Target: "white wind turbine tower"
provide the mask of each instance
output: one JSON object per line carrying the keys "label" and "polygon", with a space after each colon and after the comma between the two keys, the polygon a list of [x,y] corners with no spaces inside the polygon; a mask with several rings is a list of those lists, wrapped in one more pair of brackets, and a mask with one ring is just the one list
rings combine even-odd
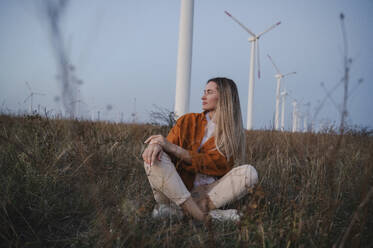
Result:
{"label": "white wind turbine tower", "polygon": [[280,99],[281,79],[287,76],[294,74],[296,74],[296,72],[291,72],[286,74],[282,74],[274,62],[270,55],[267,55],[274,67],[277,73],[275,76],[276,80],[277,78],[276,95],[276,101],[275,120],[275,130],[278,130],[279,128],[279,109]]}
{"label": "white wind turbine tower", "polygon": [[75,112],[77,112],[75,117],[79,119],[80,118],[81,120],[83,116],[81,114],[81,109],[82,105],[86,105],[86,103],[82,100],[81,99],[80,89],[79,91],[78,89],[77,94],[77,99],[73,101],[70,102],[70,105],[76,105],[77,107],[77,111]]}
{"label": "white wind turbine tower", "polygon": [[85,104],[85,102],[79,99],[77,100],[73,100],[75,101],[70,102],[70,105],[74,105],[77,104],[77,112],[75,117],[79,119],[79,118],[82,119],[81,112],[81,105],[84,104]]}
{"label": "white wind turbine tower", "polygon": [[175,100],[174,112],[177,116],[181,116],[189,111],[190,84],[191,70],[192,54],[193,22],[194,0],[181,0],[181,5],[179,27],[178,55],[177,60],[176,85]]}
{"label": "white wind turbine tower", "polygon": [[33,114],[33,99],[34,95],[46,96],[45,95],[44,93],[37,92],[33,92],[31,88],[31,87],[28,82],[25,82],[30,92],[30,96],[29,94],[25,99],[24,102],[25,104],[27,100],[30,99],[30,114]]}
{"label": "white wind turbine tower", "polygon": [[[229,13],[230,12],[225,11],[226,14],[230,17],[237,23],[247,32],[253,37],[249,37],[249,42],[252,42],[251,51],[250,65],[249,84],[248,101],[247,122],[247,129],[250,130],[252,129],[252,117],[253,101],[254,79],[254,71],[255,55],[257,49],[258,51],[258,67],[260,67],[259,60],[259,48],[258,41],[261,36],[265,33],[271,30],[280,24],[282,22],[278,22],[267,29],[258,35],[256,35],[245,26]],[[260,79],[260,70],[258,70],[258,76]]]}
{"label": "white wind turbine tower", "polygon": [[284,131],[285,121],[284,116],[285,118],[285,108],[286,96],[289,94],[285,91],[287,90],[285,88],[283,92],[281,92],[282,102],[281,100],[282,105],[281,118],[281,131]]}
{"label": "white wind turbine tower", "polygon": [[309,130],[309,115],[311,103],[309,102],[303,105],[306,107],[306,112],[304,113],[303,126],[305,132],[308,132]]}
{"label": "white wind turbine tower", "polygon": [[305,131],[302,128],[302,124],[304,124],[304,121],[305,117],[304,113],[298,110],[297,113],[297,127],[298,131],[303,132],[301,131]]}
{"label": "white wind turbine tower", "polygon": [[293,113],[292,128],[292,132],[296,132],[297,131],[298,117],[297,101],[294,99],[292,103],[293,105]]}
{"label": "white wind turbine tower", "polygon": [[308,123],[308,119],[306,114],[304,112],[303,119],[303,132],[307,132],[308,128],[307,121]]}

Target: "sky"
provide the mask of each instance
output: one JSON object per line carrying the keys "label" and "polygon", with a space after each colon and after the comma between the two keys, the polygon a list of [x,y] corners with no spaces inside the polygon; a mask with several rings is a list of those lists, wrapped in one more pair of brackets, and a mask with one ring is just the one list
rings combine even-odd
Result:
{"label": "sky", "polygon": [[[343,100],[343,86],[340,82],[344,74],[343,62],[344,50],[340,17],[343,12],[348,46],[348,56],[351,60],[349,87],[351,91],[348,101],[348,124],[373,128],[373,77],[372,73],[373,56],[373,0],[316,0],[312,1],[302,0],[195,0],[194,8],[193,47],[190,103],[189,112],[201,112],[201,98],[204,87],[208,79],[218,76],[231,78],[236,82],[239,92],[244,123],[246,123],[250,52],[249,35],[223,12],[228,11],[257,35],[276,22],[281,21],[280,25],[260,38],[260,63],[261,79],[255,78],[253,117],[253,129],[272,129],[275,110],[276,72],[267,55],[271,56],[282,73],[297,72],[281,81],[289,94],[286,101],[285,118],[285,129],[291,129],[292,101],[297,99],[300,113],[314,120],[315,127],[338,125],[340,121],[339,109]],[[77,87],[77,116],[94,119],[131,122],[135,111],[138,122],[149,122],[149,113],[158,107],[173,110],[175,90],[180,0],[113,0],[103,1],[95,0],[85,1],[69,1],[61,18],[63,44],[70,62],[74,67],[75,76],[83,83]],[[61,95],[61,83],[58,79],[58,66],[48,26],[48,21],[43,14],[42,0],[0,0],[0,110],[4,113],[24,113],[31,110],[31,97],[27,98],[33,92],[44,93],[33,95],[33,109],[52,114],[63,112],[62,102],[57,100]],[[339,85],[328,97],[322,83],[327,90]]]}

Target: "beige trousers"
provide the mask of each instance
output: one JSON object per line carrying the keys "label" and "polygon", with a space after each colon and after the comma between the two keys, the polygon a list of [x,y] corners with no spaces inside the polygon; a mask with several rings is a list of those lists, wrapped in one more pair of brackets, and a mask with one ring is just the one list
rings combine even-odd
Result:
{"label": "beige trousers", "polygon": [[221,178],[213,183],[209,185],[200,186],[192,190],[192,194],[188,190],[178,174],[174,165],[167,154],[163,152],[161,160],[156,162],[151,166],[144,162],[144,167],[156,201],[158,203],[170,203],[170,201],[178,205],[180,205],[190,197],[193,193],[206,192],[216,208],[221,207],[244,196],[248,191],[248,189],[258,182],[258,176],[257,172],[253,166],[245,164],[234,168]]}

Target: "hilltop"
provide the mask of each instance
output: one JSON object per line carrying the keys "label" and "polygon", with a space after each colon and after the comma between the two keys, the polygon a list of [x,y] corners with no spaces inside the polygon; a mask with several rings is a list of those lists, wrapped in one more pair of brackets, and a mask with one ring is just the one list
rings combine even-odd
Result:
{"label": "hilltop", "polygon": [[327,247],[342,243],[346,246],[368,247],[373,239],[373,202],[371,197],[373,184],[373,137],[363,131],[351,130],[341,137],[332,130],[322,133],[293,133],[261,130],[247,132],[247,160],[259,171],[260,183],[245,197],[227,207],[238,208],[244,215],[240,223],[214,223],[208,228],[188,219],[153,220],[150,215],[155,202],[143,168],[141,154],[144,148],[143,142],[149,135],[159,133],[166,135],[169,130],[167,126],[126,124],[69,120],[56,120],[34,116],[15,117],[2,115],[0,119],[0,220],[0,240],[3,245],[9,247],[42,247],[47,246],[66,247],[93,247],[162,246],[203,247],[216,244],[220,246],[281,247]]}

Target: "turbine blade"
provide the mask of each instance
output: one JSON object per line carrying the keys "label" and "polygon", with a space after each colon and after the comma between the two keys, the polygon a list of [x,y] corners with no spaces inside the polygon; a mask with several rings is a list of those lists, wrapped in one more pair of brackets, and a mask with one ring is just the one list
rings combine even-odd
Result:
{"label": "turbine blade", "polygon": [[281,24],[281,22],[277,22],[277,23],[271,26],[267,29],[261,33],[257,36],[258,38],[265,33],[268,32],[277,26]]}
{"label": "turbine blade", "polygon": [[362,84],[363,80],[361,79],[360,78],[358,82],[350,91],[349,89],[348,96],[349,97],[351,97],[358,87]]}
{"label": "turbine blade", "polygon": [[25,82],[30,92],[32,92],[32,90],[28,82],[27,81]]}
{"label": "turbine blade", "polygon": [[340,108],[333,98],[331,94],[331,91],[328,91],[323,83],[322,85],[321,83],[321,87],[324,89],[327,99],[329,99],[337,110],[337,111],[341,113],[342,112]]}
{"label": "turbine blade", "polygon": [[45,93],[35,92],[32,94],[37,95],[43,95],[41,96],[47,95]]}
{"label": "turbine blade", "polygon": [[238,24],[246,31],[251,35],[254,37],[256,37],[256,35],[244,25],[233,16],[227,11],[223,11],[230,17]]}
{"label": "turbine blade", "polygon": [[24,103],[26,103],[26,101],[33,95],[29,95],[29,96],[25,98]]}
{"label": "turbine blade", "polygon": [[289,72],[291,73],[284,74],[283,77],[294,74],[296,74],[296,72]]}
{"label": "turbine blade", "polygon": [[280,71],[274,62],[272,58],[268,53],[267,55],[268,57],[275,68],[275,69],[279,75],[280,74],[282,73]]}

